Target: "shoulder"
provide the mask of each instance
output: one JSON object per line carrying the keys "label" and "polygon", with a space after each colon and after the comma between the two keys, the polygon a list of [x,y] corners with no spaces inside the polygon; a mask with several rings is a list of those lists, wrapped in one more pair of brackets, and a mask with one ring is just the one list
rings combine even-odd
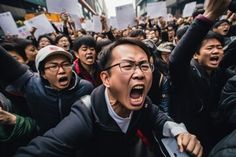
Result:
{"label": "shoulder", "polygon": [[236,154],[236,142],[235,144],[236,138],[236,130],[233,131],[233,132],[224,138],[214,147],[209,156],[210,157],[234,157]]}

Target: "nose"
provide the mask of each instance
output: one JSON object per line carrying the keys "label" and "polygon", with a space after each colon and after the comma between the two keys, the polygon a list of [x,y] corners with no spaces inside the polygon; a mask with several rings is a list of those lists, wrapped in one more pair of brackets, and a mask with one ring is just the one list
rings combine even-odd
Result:
{"label": "nose", "polygon": [[58,71],[58,73],[64,73],[65,71],[62,67],[62,66],[57,67],[59,68]]}
{"label": "nose", "polygon": [[144,78],[144,74],[140,67],[136,65],[134,70],[133,77],[135,79],[143,79]]}

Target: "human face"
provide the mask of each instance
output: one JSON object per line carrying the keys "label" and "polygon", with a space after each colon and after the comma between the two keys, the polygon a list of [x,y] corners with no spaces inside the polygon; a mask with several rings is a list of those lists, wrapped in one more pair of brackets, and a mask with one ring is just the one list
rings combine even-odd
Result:
{"label": "human face", "polygon": [[25,49],[25,52],[27,57],[29,61],[34,61],[36,57],[37,53],[37,51],[36,47],[32,45],[28,45]]}
{"label": "human face", "polygon": [[46,46],[51,44],[49,40],[45,37],[42,37],[39,42],[39,49],[40,49]]}
{"label": "human face", "polygon": [[228,34],[230,27],[230,26],[227,22],[223,22],[223,23],[218,26],[218,27],[214,29],[214,31],[224,36]]}
{"label": "human face", "polygon": [[[114,66],[107,71],[103,71],[100,75],[104,85],[107,87],[110,101],[112,98],[116,102],[116,106],[114,110],[118,115],[128,115],[131,111],[140,109],[143,107],[145,99],[150,88],[152,81],[152,72],[151,70],[144,72],[137,66],[134,72],[126,72],[121,70],[119,66]],[[112,61],[110,66],[120,63],[124,61],[130,61],[135,63],[136,65],[142,62],[149,62],[148,58],[145,52],[140,47],[133,45],[128,44],[124,44],[116,47],[112,50]]]}
{"label": "human face", "polygon": [[86,68],[86,67],[91,66],[95,63],[96,57],[96,52],[94,47],[90,47],[86,45],[82,45],[78,50],[79,51],[75,54],[78,59],[79,59],[81,64]]}
{"label": "human face", "polygon": [[26,64],[26,60],[23,60],[25,59],[21,56],[15,51],[9,51],[9,54],[14,58],[20,63],[22,64]]}
{"label": "human face", "polygon": [[69,41],[67,37],[64,37],[60,38],[60,39],[57,44],[57,46],[61,47],[65,50],[69,50],[70,45]]}
{"label": "human face", "polygon": [[198,54],[197,52],[194,57],[200,65],[201,65],[208,70],[213,70],[217,68],[224,54],[223,53],[223,48],[220,42],[216,39],[206,39],[208,40],[204,40],[201,47]]}
{"label": "human face", "polygon": [[[47,58],[44,68],[44,73],[42,73],[42,77],[48,81],[49,82],[51,87],[59,91],[69,87],[71,81],[72,75],[72,69],[71,64],[66,57],[65,57],[61,55],[54,55]],[[59,69],[56,71],[52,70],[57,66],[59,66]],[[50,68],[51,67],[53,68]]]}

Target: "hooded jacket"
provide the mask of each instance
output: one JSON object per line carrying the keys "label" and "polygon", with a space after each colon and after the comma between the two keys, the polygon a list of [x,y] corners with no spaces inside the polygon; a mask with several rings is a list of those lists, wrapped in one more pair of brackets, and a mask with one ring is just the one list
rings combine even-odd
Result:
{"label": "hooded jacket", "polygon": [[[0,70],[1,74],[0,79],[1,83],[7,86],[6,90],[10,92],[19,92],[23,93],[26,98],[29,107],[32,115],[36,122],[39,127],[39,133],[41,134],[51,128],[56,126],[56,124],[60,122],[63,118],[69,114],[72,104],[82,96],[85,95],[90,94],[93,88],[92,84],[85,80],[80,79],[74,72],[72,78],[70,88],[58,91],[50,87],[48,83],[43,78],[36,74],[30,71],[26,66],[22,65],[13,59],[5,50],[0,48],[1,53],[0,54]],[[1,67],[7,67],[7,70],[3,68]]]}

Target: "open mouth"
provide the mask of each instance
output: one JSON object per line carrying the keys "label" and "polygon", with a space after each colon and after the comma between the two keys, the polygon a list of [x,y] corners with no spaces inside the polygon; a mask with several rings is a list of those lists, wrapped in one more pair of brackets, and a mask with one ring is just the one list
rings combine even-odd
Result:
{"label": "open mouth", "polygon": [[86,56],[86,60],[90,62],[93,62],[94,61],[94,57],[90,55],[91,56]]}
{"label": "open mouth", "polygon": [[68,77],[64,76],[60,78],[59,79],[58,81],[61,86],[66,86],[69,82]]}
{"label": "open mouth", "polygon": [[229,33],[227,32],[230,30],[226,29],[222,31],[225,33]]}
{"label": "open mouth", "polygon": [[64,45],[63,48],[66,49],[69,47],[66,45]]}
{"label": "open mouth", "polygon": [[145,85],[137,85],[133,87],[130,93],[131,103],[131,105],[136,106],[138,106],[142,104],[143,100],[144,86]]}
{"label": "open mouth", "polygon": [[216,64],[218,64],[219,60],[219,57],[218,56],[214,56],[210,58],[211,63]]}

